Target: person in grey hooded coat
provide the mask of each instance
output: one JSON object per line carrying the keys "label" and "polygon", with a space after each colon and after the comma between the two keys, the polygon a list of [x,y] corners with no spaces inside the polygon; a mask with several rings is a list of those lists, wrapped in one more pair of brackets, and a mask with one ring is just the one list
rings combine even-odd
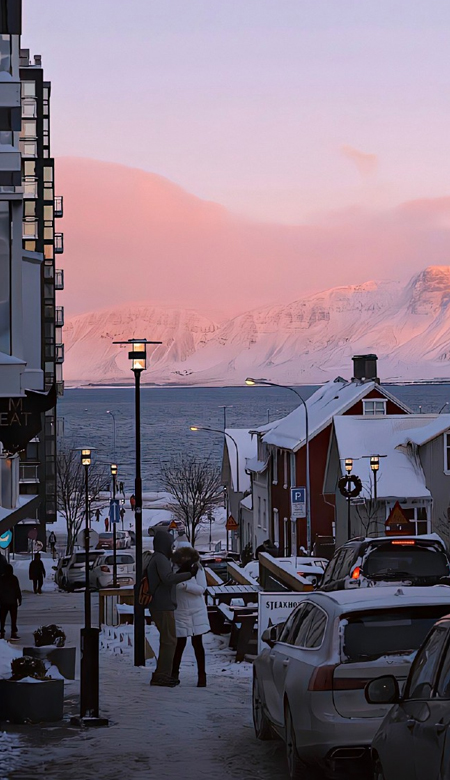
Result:
{"label": "person in grey hooded coat", "polygon": [[197,572],[197,565],[193,564],[189,571],[174,573],[171,563],[172,551],[174,542],[173,537],[168,531],[158,530],[154,538],[154,551],[146,570],[152,600],[150,606],[151,616],[160,634],[160,645],[156,669],[152,676],[151,685],[174,687],[180,681],[172,677],[173,660],[177,641],[174,614],[176,607],[176,585],[192,578]]}

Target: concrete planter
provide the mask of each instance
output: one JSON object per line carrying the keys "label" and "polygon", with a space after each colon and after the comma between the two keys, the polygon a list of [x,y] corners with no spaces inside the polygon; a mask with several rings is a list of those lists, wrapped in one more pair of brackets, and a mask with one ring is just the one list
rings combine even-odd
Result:
{"label": "concrete planter", "polygon": [[75,679],[76,657],[76,647],[57,647],[51,645],[40,647],[24,647],[23,651],[23,655],[47,661],[52,665],[56,666],[63,677],[71,680]]}
{"label": "concrete planter", "polygon": [[64,680],[47,680],[32,682],[27,682],[12,680],[0,680],[0,698],[3,702],[2,718],[16,724],[27,723],[55,722],[63,719],[64,697]]}

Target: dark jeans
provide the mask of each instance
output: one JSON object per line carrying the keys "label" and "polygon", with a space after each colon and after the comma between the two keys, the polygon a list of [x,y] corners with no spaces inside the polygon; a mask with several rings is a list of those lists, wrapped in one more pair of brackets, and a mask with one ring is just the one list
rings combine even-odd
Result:
{"label": "dark jeans", "polygon": [[171,676],[172,672],[174,654],[177,643],[174,614],[174,611],[161,611],[151,610],[151,616],[160,634],[160,646],[155,674]]}
{"label": "dark jeans", "polygon": [[42,592],[43,578],[41,577],[38,579],[33,579],[33,587],[34,593],[40,593]]}
{"label": "dark jeans", "polygon": [[9,611],[11,618],[11,635],[17,634],[17,617],[18,609],[17,604],[13,605],[0,605],[0,629],[3,634],[5,630],[5,623]]}
{"label": "dark jeans", "polygon": [[[197,663],[199,675],[205,675],[205,653],[202,640],[202,635],[197,635],[191,637],[193,647]],[[187,637],[177,637],[177,644],[175,652],[172,671],[174,675],[178,675],[182,657],[187,641]]]}

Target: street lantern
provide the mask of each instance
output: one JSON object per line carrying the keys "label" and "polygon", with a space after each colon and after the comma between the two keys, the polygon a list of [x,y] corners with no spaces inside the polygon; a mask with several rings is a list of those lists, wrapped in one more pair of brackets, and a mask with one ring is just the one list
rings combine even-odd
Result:
{"label": "street lantern", "polygon": [[135,459],[136,463],[135,482],[135,532],[136,564],[135,568],[136,578],[134,593],[134,666],[145,666],[145,632],[144,609],[139,603],[139,590],[142,577],[142,489],[141,466],[141,431],[140,408],[140,379],[142,371],[146,370],[147,345],[159,345],[163,342],[149,341],[145,339],[128,339],[130,340],[113,342],[115,344],[126,345],[130,347],[128,356],[131,361],[131,366],[135,379]]}
{"label": "street lantern", "polygon": [[111,468],[110,466],[112,476],[115,477],[117,476],[118,470],[117,464],[111,464]]}
{"label": "street lantern", "polygon": [[349,474],[352,472],[353,466],[353,459],[351,458],[346,458],[345,461],[345,468],[347,473]]}
{"label": "street lantern", "polygon": [[91,449],[82,449],[81,452],[81,462],[83,466],[87,467],[91,465]]}
{"label": "street lantern", "polygon": [[[117,586],[117,541],[116,526],[117,526],[115,514],[115,508],[112,509],[110,520],[112,525],[113,539],[113,587],[116,588]],[[110,468],[112,479],[112,496],[114,503],[116,496],[116,481],[118,470],[117,464],[111,464]]]}

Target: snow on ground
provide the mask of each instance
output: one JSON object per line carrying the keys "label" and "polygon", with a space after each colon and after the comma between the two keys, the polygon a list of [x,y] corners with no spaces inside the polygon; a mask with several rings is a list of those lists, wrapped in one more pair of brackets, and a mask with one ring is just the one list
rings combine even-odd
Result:
{"label": "snow on ground", "polygon": [[[28,575],[29,567],[31,560],[31,554],[24,554],[20,553],[10,557],[10,562],[14,570],[14,574],[18,577],[20,586],[22,591],[33,591],[33,584]],[[46,576],[43,585],[43,591],[53,591],[57,590],[56,584],[54,580],[54,571],[53,566],[57,566],[50,553],[41,552],[41,556],[46,572]]]}
{"label": "snow on ground", "polygon": [[16,646],[10,644],[3,638],[0,642],[0,678],[5,679],[9,679],[11,676],[11,662],[16,658],[22,656],[22,650]]}

